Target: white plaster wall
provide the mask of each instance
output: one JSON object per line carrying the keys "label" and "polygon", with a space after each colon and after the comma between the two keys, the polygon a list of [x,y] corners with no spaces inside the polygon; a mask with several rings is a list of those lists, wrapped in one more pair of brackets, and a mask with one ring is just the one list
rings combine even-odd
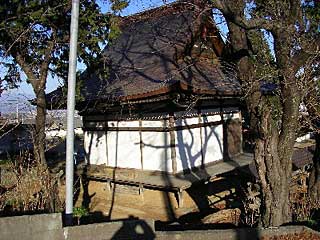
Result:
{"label": "white plaster wall", "polygon": [[[202,133],[202,143],[203,163],[206,164],[211,163],[215,161],[223,159],[223,126],[221,123],[220,125],[216,125],[212,126],[204,127],[201,129]],[[215,114],[217,115],[205,116],[201,117],[201,122],[204,123],[215,122],[223,120],[220,114]],[[223,117],[227,119],[227,114]],[[229,116],[228,114],[228,117],[231,117],[231,115]]]}
{"label": "white plaster wall", "polygon": [[[86,131],[84,139],[85,150],[87,154],[87,159],[90,164],[106,164],[113,167],[130,168],[141,169],[140,135],[138,131],[109,131],[106,133],[103,131]],[[202,163],[207,164],[219,160],[223,158],[223,127],[222,124],[219,125],[201,128],[202,134],[201,140],[200,128],[194,129],[187,129],[175,132],[177,171],[181,171],[185,169],[200,166]],[[143,150],[143,169],[148,170],[172,172],[172,166],[170,144],[170,134],[167,132],[142,132]],[[201,123],[221,121],[221,114],[209,116],[199,118],[195,117],[175,120],[175,126],[182,126]],[[139,127],[139,121],[126,121],[118,122],[108,122],[108,127]],[[162,119],[157,121],[142,121],[142,127],[161,127],[166,124]],[[223,114],[224,119],[235,119],[240,117],[239,113],[233,114]]]}
{"label": "white plaster wall", "polygon": [[164,125],[163,119],[162,121],[157,120],[159,121],[153,121],[143,120],[142,123],[142,127],[163,127]]}
{"label": "white plaster wall", "polygon": [[211,115],[213,116],[209,116],[201,117],[201,123],[214,122],[221,121],[221,115]]}
{"label": "white plaster wall", "polygon": [[139,127],[139,121],[135,120],[137,121],[109,121],[108,123],[108,127]]}
{"label": "white plaster wall", "polygon": [[[190,168],[201,166],[202,163],[207,164],[219,160],[223,159],[223,128],[222,124],[214,126],[204,127],[196,129],[186,129],[181,131],[177,131],[175,134],[177,162],[177,170],[181,171],[185,169]],[[199,121],[199,117],[176,120],[176,126],[183,126],[193,124],[209,122],[215,122],[221,120],[221,115],[215,115],[211,116],[202,117]],[[202,131],[202,140],[201,136],[200,131]]]}
{"label": "white plaster wall", "polygon": [[200,129],[191,129],[189,130],[178,131],[175,133],[176,141],[176,148],[175,146],[176,151],[177,171],[181,171],[184,169],[192,168],[201,165],[202,157],[201,150]]}
{"label": "white plaster wall", "polygon": [[170,134],[167,132],[142,132],[142,139],[144,144],[143,151],[143,159],[144,167],[143,165],[144,170],[164,171],[168,172],[172,172],[171,150],[170,149]]}
{"label": "white plaster wall", "polygon": [[223,128],[222,124],[214,126],[210,126],[202,128],[202,147],[203,159],[203,163],[206,164],[219,160],[223,159]]}
{"label": "white plaster wall", "polygon": [[140,139],[139,132],[119,131],[120,132],[114,131],[107,131],[107,150],[108,154],[107,157],[108,161],[108,166],[114,167],[127,168],[134,168],[141,169]]}
{"label": "white plaster wall", "polygon": [[223,114],[224,120],[231,119],[239,119],[240,117],[240,113],[229,113],[227,114]]}
{"label": "white plaster wall", "polygon": [[197,124],[199,123],[199,118],[197,117],[193,117],[191,118],[187,118],[183,119],[179,118],[175,120],[175,126],[184,126],[188,125]]}
{"label": "white plaster wall", "polygon": [[[140,137],[138,132],[120,131],[119,132],[115,131],[107,131],[107,150],[108,154],[107,158],[108,158],[107,164],[112,167],[129,168],[134,168],[141,169],[141,163],[140,158],[141,160],[140,147]],[[109,121],[108,124],[109,127],[139,127],[139,121]]]}
{"label": "white plaster wall", "polygon": [[[192,168],[201,165],[202,160],[201,145],[200,128],[195,128],[193,129],[187,129],[175,132],[175,141],[176,145],[175,147],[176,153],[177,171],[181,171],[184,169]],[[182,119],[178,119],[174,122],[176,126],[184,126],[194,124],[199,124],[199,120],[198,116],[193,118]]]}
{"label": "white plaster wall", "polygon": [[106,164],[107,156],[106,139],[106,135],[104,131],[86,131],[84,135],[84,146],[85,152],[86,157],[85,158],[87,163],[92,164],[100,165],[102,164]]}

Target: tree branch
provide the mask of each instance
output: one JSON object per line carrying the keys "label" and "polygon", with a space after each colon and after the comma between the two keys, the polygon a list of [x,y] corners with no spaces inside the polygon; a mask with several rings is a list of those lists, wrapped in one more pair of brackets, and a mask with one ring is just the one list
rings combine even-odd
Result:
{"label": "tree branch", "polygon": [[[49,67],[51,58],[52,51],[55,45],[54,43],[54,39],[52,39],[52,40],[48,42],[48,46],[45,51],[44,55],[44,59],[40,66],[40,76],[39,83],[37,87],[36,91],[39,91],[45,87],[46,81],[48,74]],[[53,33],[52,37],[54,38],[55,33],[53,29]]]}
{"label": "tree branch", "polygon": [[319,55],[320,51],[320,37],[319,35],[316,39],[312,39],[311,43],[307,41],[307,45],[302,47],[299,51],[295,53],[293,57],[291,59],[293,67],[293,71],[296,73],[300,68],[304,66],[304,65],[310,58],[314,58],[315,56]]}
{"label": "tree branch", "polygon": [[22,54],[18,51],[17,51],[13,53],[12,54],[19,65],[23,70],[26,75],[27,75],[28,79],[28,80],[31,84],[34,89],[38,88],[37,87],[37,78],[33,72],[31,67],[26,63]]}
{"label": "tree branch", "polygon": [[273,26],[269,20],[261,17],[255,17],[249,20],[244,17],[246,16],[237,14],[230,8],[230,4],[227,4],[225,1],[221,0],[212,0],[210,4],[211,8],[215,8],[221,11],[226,19],[231,22],[247,30],[254,29],[262,28],[270,32],[273,28]]}

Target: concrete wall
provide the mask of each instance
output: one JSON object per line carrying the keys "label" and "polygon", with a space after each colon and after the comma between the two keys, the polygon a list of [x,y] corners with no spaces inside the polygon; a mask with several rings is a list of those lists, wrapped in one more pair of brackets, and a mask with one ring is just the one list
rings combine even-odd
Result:
{"label": "concrete wall", "polygon": [[320,233],[303,226],[285,226],[283,227],[266,229],[252,228],[227,229],[223,230],[195,230],[179,231],[161,232],[157,232],[156,237],[157,240],[174,240],[187,239],[208,240],[206,239],[215,240],[247,240],[270,239],[278,239],[277,236],[282,236],[281,239],[298,239],[297,237],[299,234],[306,233],[310,234],[311,239],[320,239]]}
{"label": "concrete wall", "polygon": [[126,220],[122,221],[106,223],[94,224],[78,226],[64,228],[64,235],[66,240],[98,240],[117,239],[121,240],[144,239],[155,239],[156,237],[154,227],[154,223],[152,220],[148,221],[144,220]]}
{"label": "concrete wall", "polygon": [[313,239],[320,239],[320,234],[308,228],[301,226],[287,226],[270,229],[237,229],[215,230],[197,230],[175,231],[154,231],[154,220],[148,220],[130,219],[121,221],[68,227],[62,227],[62,221],[61,214],[44,214],[38,215],[0,218],[0,239],[7,240],[79,240],[89,240],[93,239],[97,240],[118,239],[158,239],[162,240],[189,239],[234,240],[259,239],[265,237],[270,237],[285,235],[292,235],[306,233]]}
{"label": "concrete wall", "polygon": [[0,239],[7,240],[50,240],[54,239],[56,240],[60,240],[64,239],[63,231],[62,226],[61,214],[42,214],[40,215],[36,215],[13,217],[8,217],[0,218]]}

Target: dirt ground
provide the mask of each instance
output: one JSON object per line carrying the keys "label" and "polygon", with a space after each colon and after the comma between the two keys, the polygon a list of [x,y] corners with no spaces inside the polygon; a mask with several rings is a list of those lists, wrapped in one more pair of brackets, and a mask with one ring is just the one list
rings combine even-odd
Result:
{"label": "dirt ground", "polygon": [[[106,182],[89,181],[88,187],[85,190],[82,186],[76,197],[76,206],[83,206],[89,209],[90,213],[94,213],[112,220],[132,218],[133,217],[141,219],[151,219],[163,221],[168,221],[180,219],[182,221],[199,221],[210,213],[214,213],[230,204],[230,200],[235,191],[231,186],[225,186],[228,190],[215,189],[214,185],[222,185],[213,183],[195,186],[193,190],[185,191],[183,195],[183,206],[178,207],[178,202],[175,193],[148,189],[144,189],[140,195],[138,187],[130,187],[122,185],[117,185],[109,189]],[[223,216],[215,216],[212,218],[219,222],[230,222],[237,224],[240,213],[236,212],[237,216],[233,216],[235,211],[229,212],[223,212]],[[205,208],[206,214],[202,214]],[[227,195],[227,201],[225,198]]]}
{"label": "dirt ground", "polygon": [[[106,183],[90,181],[89,186],[89,196],[92,196],[89,207],[90,211],[95,212],[99,211],[113,219],[127,218],[130,216],[146,219],[168,220],[172,217],[172,213],[177,214],[184,214],[180,211],[192,210],[195,207],[191,199],[186,196],[184,198],[185,207],[178,210],[177,202],[173,193],[145,189],[143,194],[139,195],[138,189],[133,188],[128,190],[124,186],[116,185],[114,189],[107,190]],[[79,205],[82,199],[80,198],[78,203]]]}
{"label": "dirt ground", "polygon": [[320,240],[320,238],[318,234],[312,232],[308,232],[306,231],[304,232],[295,234],[285,235],[278,236],[264,237],[260,238],[260,240],[308,240]]}

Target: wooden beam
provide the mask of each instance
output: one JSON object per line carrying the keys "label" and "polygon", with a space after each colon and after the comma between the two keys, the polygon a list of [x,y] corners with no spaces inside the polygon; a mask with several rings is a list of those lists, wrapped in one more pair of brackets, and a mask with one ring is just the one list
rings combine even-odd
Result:
{"label": "wooden beam", "polygon": [[159,127],[114,127],[102,126],[97,128],[97,127],[90,126],[88,127],[84,126],[83,130],[88,131],[127,131],[156,132],[163,132],[178,131],[190,129],[219,125],[223,123],[223,121],[213,121],[215,122],[210,122],[194,124],[183,126],[179,126]]}
{"label": "wooden beam", "polygon": [[170,144],[171,154],[172,168],[173,174],[176,174],[177,172],[176,152],[175,145],[175,133],[173,129],[174,129],[175,125],[175,121],[173,116],[170,116],[169,119],[169,127],[171,130],[170,132],[169,130],[170,138]]}

